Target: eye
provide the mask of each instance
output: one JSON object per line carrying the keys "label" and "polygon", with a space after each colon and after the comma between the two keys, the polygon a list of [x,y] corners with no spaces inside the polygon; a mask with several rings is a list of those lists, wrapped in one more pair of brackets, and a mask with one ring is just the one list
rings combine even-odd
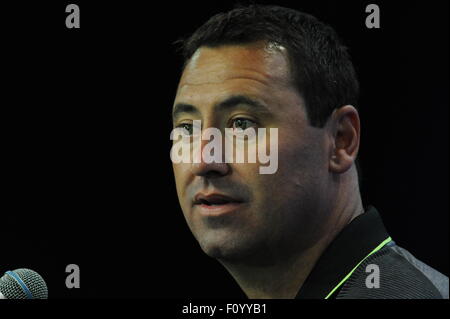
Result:
{"label": "eye", "polygon": [[184,129],[185,133],[185,134],[190,135],[194,134],[193,133],[193,125],[190,123],[184,123],[180,124],[175,127]]}
{"label": "eye", "polygon": [[245,130],[250,127],[256,127],[256,123],[253,121],[249,119],[243,118],[237,118],[232,121],[234,127],[232,128]]}

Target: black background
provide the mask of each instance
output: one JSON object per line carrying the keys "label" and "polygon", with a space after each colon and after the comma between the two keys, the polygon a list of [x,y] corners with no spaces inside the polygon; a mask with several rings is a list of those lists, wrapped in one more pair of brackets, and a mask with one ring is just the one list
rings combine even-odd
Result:
{"label": "black background", "polygon": [[[213,2],[75,1],[81,8],[81,29],[65,29],[66,1],[24,1],[1,5],[2,62],[2,197],[0,235],[2,239],[0,271],[25,267],[38,271],[47,280],[50,298],[97,297],[245,297],[223,266],[202,253],[186,225],[177,201],[169,154],[170,112],[178,79],[181,59],[174,50],[173,41],[192,32],[213,14],[233,8],[231,2]],[[374,205],[380,212],[388,230],[396,242],[426,263],[448,276],[448,1],[259,1],[295,8],[312,14],[334,27],[349,47],[360,79],[362,91],[359,105],[363,128],[360,153],[363,175],[362,191],[364,203]],[[81,288],[69,290],[65,286],[65,266],[73,262],[81,267]],[[379,4],[381,11],[381,29],[365,28],[365,8],[370,3]]]}

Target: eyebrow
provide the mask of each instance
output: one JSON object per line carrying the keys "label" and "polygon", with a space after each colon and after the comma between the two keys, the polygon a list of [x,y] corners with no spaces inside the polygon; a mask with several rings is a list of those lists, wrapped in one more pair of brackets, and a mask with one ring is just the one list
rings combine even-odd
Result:
{"label": "eyebrow", "polygon": [[177,103],[174,107],[172,114],[172,118],[174,119],[181,114],[184,113],[199,115],[200,113],[198,109],[194,106],[190,104],[182,103]]}
{"label": "eyebrow", "polygon": [[[214,110],[222,109],[226,110],[230,110],[236,108],[241,105],[245,105],[250,107],[255,110],[264,113],[270,113],[266,105],[254,99],[244,95],[233,95],[214,105]],[[199,115],[200,111],[194,105],[183,103],[177,103],[174,107],[172,114],[173,119],[180,115],[178,114],[185,113]]]}

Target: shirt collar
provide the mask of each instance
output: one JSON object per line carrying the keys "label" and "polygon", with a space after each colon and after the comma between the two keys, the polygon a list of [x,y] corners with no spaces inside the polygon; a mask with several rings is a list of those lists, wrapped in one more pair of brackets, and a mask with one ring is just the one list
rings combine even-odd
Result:
{"label": "shirt collar", "polygon": [[339,284],[346,275],[364,258],[376,247],[389,236],[383,224],[380,216],[377,210],[373,207],[369,206],[365,213],[358,216],[349,223],[337,236],[325,250],[297,294],[296,299],[324,299],[330,291]]}

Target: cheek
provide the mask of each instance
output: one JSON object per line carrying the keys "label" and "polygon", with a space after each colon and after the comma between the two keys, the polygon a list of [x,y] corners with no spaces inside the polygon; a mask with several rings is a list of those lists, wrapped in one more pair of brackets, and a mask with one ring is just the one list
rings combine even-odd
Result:
{"label": "cheek", "polygon": [[308,138],[304,137],[290,137],[280,138],[279,147],[279,180],[284,181],[283,187],[294,190],[301,188],[307,188],[308,186],[319,182],[323,173],[327,166],[323,155],[321,140],[318,138]]}
{"label": "cheek", "polygon": [[182,204],[182,200],[185,193],[186,180],[187,180],[189,172],[189,164],[173,164],[173,169],[176,187],[177,193],[179,199],[181,204]]}

